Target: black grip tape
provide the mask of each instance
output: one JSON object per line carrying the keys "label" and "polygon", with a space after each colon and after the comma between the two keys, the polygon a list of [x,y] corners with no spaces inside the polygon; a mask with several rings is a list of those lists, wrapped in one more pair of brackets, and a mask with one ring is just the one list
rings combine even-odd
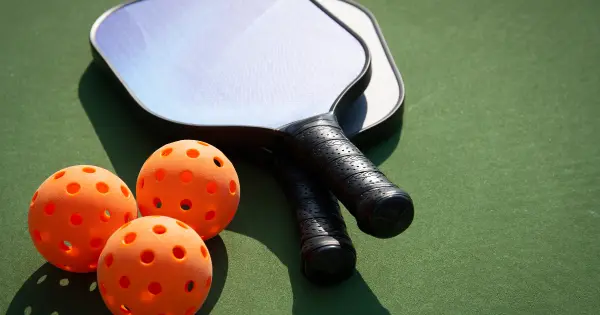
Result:
{"label": "black grip tape", "polygon": [[293,139],[291,145],[295,153],[310,169],[315,175],[320,177],[334,194],[357,220],[358,225],[364,232],[376,237],[385,238],[396,236],[407,228],[412,221],[414,213],[413,204],[409,194],[390,181],[345,135],[332,115],[324,115],[297,124],[287,128]]}
{"label": "black grip tape", "polygon": [[281,156],[276,160],[275,172],[285,195],[293,208],[297,221],[300,238],[301,256],[303,272],[310,281],[319,284],[328,285],[338,283],[347,279],[354,273],[356,262],[356,252],[348,233],[338,202],[331,192],[320,183],[315,181],[289,158]]}
{"label": "black grip tape", "polygon": [[329,217],[324,217],[312,218],[304,220],[299,222],[299,229],[301,236],[301,241],[303,242],[314,237],[319,236],[337,236],[343,238],[348,238],[346,227],[341,218],[336,216],[331,216]]}

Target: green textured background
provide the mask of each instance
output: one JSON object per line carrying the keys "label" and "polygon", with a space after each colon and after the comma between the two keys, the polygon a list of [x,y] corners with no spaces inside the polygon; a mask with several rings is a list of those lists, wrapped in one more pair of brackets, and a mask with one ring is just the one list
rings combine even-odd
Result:
{"label": "green textured background", "polygon": [[[202,313],[223,314],[597,314],[600,305],[600,2],[596,0],[438,0],[363,0],[363,4],[375,14],[406,82],[407,95],[405,123],[400,142],[392,139],[367,152],[391,178],[411,192],[416,204],[416,218],[410,229],[395,239],[377,240],[360,233],[348,214],[349,230],[359,253],[358,274],[339,288],[315,289],[300,276],[294,228],[283,197],[271,175],[238,160],[243,195],[239,213],[229,229],[209,244],[215,260],[215,286]],[[56,0],[30,2],[7,0],[0,2],[0,249],[0,311],[12,314],[107,314],[97,290],[89,291],[94,275],[79,276],[61,272],[45,264],[32,245],[27,232],[27,209],[32,193],[45,178],[58,169],[73,164],[93,164],[113,170],[131,184],[146,155],[161,145],[127,120],[116,106],[121,101],[89,66],[91,59],[87,40],[91,23],[117,0],[76,1]],[[62,278],[69,278],[69,286],[58,285]]]}

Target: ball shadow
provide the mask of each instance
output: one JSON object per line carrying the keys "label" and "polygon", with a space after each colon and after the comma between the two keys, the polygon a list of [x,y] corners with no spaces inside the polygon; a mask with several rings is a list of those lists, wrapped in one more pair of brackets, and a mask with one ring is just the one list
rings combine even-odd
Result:
{"label": "ball shadow", "polygon": [[[227,230],[248,236],[262,243],[287,266],[294,297],[293,313],[303,315],[328,312],[337,313],[341,310],[352,312],[359,310],[376,315],[389,313],[379,302],[366,283],[358,273],[345,283],[329,288],[320,288],[307,281],[302,274],[300,263],[300,244],[292,210],[272,173],[262,165],[263,158],[256,155],[231,151],[221,148],[236,166],[244,196],[241,200],[237,213]],[[136,106],[120,85],[95,63],[91,63],[81,77],[79,87],[79,98],[117,174],[129,185],[134,186],[138,172],[147,157],[155,150],[174,138],[160,133],[158,129],[147,125],[147,121],[139,117],[137,110],[133,110]],[[217,302],[221,292],[212,288],[206,305],[196,314],[208,314]],[[215,261],[215,267],[221,264],[228,264]],[[219,285],[222,291],[225,280]],[[226,269],[222,276],[226,277]]]}
{"label": "ball shadow", "polygon": [[[98,289],[96,272],[82,274],[64,271],[46,262],[29,277],[17,292],[10,304],[7,311],[7,315],[56,315],[77,315],[81,314],[98,315],[110,315],[111,313],[104,303]],[[206,242],[213,261],[213,280],[211,290],[204,304],[197,314],[210,314],[223,290],[227,275],[228,257],[223,240],[218,236]]]}
{"label": "ball shadow", "polygon": [[228,269],[228,254],[224,243],[221,237],[218,235],[206,241],[206,244],[210,254],[213,266],[213,281],[208,295],[200,310],[196,312],[196,315],[201,315],[210,314],[217,303],[223,291],[227,277]]}
{"label": "ball shadow", "polygon": [[17,292],[10,304],[7,313],[9,315],[17,315],[58,314],[62,315],[79,314],[102,315],[110,315],[111,313],[105,305],[97,288],[96,273],[77,274],[62,270],[48,263],[45,263],[29,277]]}

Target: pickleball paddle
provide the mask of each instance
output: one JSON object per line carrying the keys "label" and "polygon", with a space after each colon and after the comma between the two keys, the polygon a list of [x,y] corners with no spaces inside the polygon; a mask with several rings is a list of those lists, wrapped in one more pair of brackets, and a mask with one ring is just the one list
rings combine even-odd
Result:
{"label": "pickleball paddle", "polygon": [[[289,156],[284,153],[279,154],[273,153],[269,162],[264,164],[272,169],[295,214],[299,227],[302,271],[309,280],[314,283],[327,285],[339,283],[347,279],[354,273],[357,255],[347,231],[337,200],[324,184],[312,177]],[[374,16],[364,7],[354,2],[345,0],[318,0],[322,5],[365,40],[372,57],[372,74],[370,82],[363,95],[353,102],[338,119],[340,125],[350,139],[360,147],[369,147],[389,137],[398,130],[401,124],[404,89],[402,78],[388,49],[386,42]]]}
{"label": "pickleball paddle", "polygon": [[371,58],[363,40],[315,1],[299,0],[225,0],[217,1],[195,0],[148,0],[124,4],[106,12],[94,23],[90,40],[97,56],[103,60],[137,103],[157,123],[156,128],[172,128],[190,135],[218,136],[221,141],[272,148],[284,146],[323,181],[356,219],[361,230],[376,237],[393,237],[405,229],[413,214],[413,204],[409,195],[387,179],[346,136],[337,122],[337,115],[363,92],[370,80]]}

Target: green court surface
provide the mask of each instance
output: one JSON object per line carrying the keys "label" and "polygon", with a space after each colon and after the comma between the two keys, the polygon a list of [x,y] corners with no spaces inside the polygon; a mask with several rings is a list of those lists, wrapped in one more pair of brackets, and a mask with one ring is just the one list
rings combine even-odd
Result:
{"label": "green court surface", "polygon": [[[415,221],[407,231],[394,239],[378,240],[359,232],[351,215],[344,213],[359,256],[356,276],[342,285],[326,289],[314,287],[301,276],[294,222],[282,192],[270,174],[242,160],[235,160],[241,183],[242,197],[239,212],[230,227],[209,244],[214,261],[215,279],[209,299],[199,314],[545,314],[597,314],[600,307],[600,8],[598,0],[443,0],[365,0],[360,2],[375,14],[407,86],[403,132],[366,152],[388,176],[412,194],[416,206]],[[5,0],[0,4],[0,249],[0,312],[11,314],[107,314],[97,288],[91,287],[96,275],[73,275],[49,266],[35,250],[27,232],[27,214],[30,197],[41,182],[58,169],[75,164],[93,164],[114,171],[132,187],[146,155],[162,145],[135,123],[119,105],[122,101],[91,63],[88,35],[93,20],[119,1],[27,1]]]}

